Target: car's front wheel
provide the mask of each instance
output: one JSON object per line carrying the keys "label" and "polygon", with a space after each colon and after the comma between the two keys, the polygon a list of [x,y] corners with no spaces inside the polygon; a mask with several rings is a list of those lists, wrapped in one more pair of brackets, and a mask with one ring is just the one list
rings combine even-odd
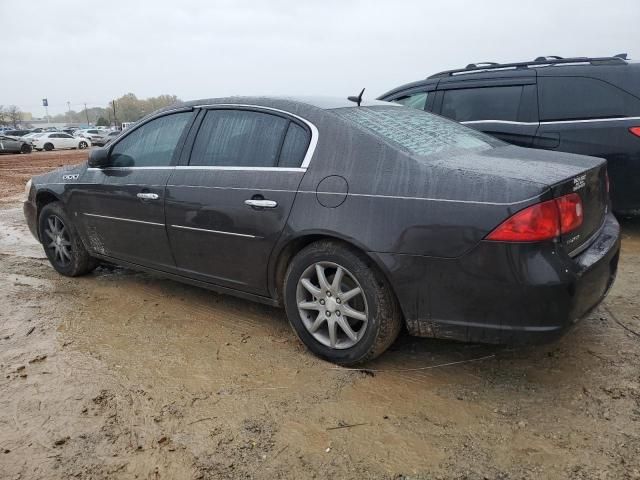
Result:
{"label": "car's front wheel", "polygon": [[78,148],[81,149],[86,149],[88,147],[88,143],[85,141],[80,141],[78,145]]}
{"label": "car's front wheel", "polygon": [[32,152],[32,148],[31,146],[27,144],[24,144],[21,146],[20,153],[24,154],[28,154]]}
{"label": "car's front wheel", "polygon": [[72,277],[85,274],[93,270],[97,265],[97,261],[89,255],[80,238],[77,231],[59,202],[54,202],[44,206],[39,216],[39,235],[46,254],[54,269],[63,275]]}
{"label": "car's front wheel", "polygon": [[54,149],[54,145],[50,143],[46,143],[45,145],[44,143],[44,150],[47,151],[52,151]]}
{"label": "car's front wheel", "polygon": [[312,352],[320,357],[337,364],[350,365],[361,363],[375,358],[387,349],[397,337],[403,321],[398,303],[386,280],[363,254],[345,245],[331,241],[319,241],[305,248],[293,258],[285,275],[284,293],[287,316],[297,335]]}

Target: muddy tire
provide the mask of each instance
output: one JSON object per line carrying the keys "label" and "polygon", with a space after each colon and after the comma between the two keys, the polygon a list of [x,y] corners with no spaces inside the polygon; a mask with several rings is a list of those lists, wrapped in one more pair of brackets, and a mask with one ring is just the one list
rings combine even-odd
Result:
{"label": "muddy tire", "polygon": [[24,144],[21,146],[20,153],[24,154],[28,154],[32,152],[32,148],[31,146],[27,144]]}
{"label": "muddy tire", "polygon": [[44,146],[44,150],[47,151],[52,151],[54,148],[53,144],[49,143],[46,143]]}
{"label": "muddy tire", "polygon": [[59,202],[54,202],[46,205],[42,210],[39,216],[39,235],[48,259],[56,271],[63,275],[73,277],[83,275],[93,270],[97,265],[97,260],[91,257],[84,246],[75,227]]}
{"label": "muddy tire", "polygon": [[344,244],[328,240],[314,243],[303,249],[291,261],[285,275],[284,286],[284,300],[287,316],[294,331],[311,352],[328,361],[342,365],[352,365],[362,363],[373,359],[382,353],[395,341],[402,326],[402,315],[397,301],[385,278],[364,254]]}

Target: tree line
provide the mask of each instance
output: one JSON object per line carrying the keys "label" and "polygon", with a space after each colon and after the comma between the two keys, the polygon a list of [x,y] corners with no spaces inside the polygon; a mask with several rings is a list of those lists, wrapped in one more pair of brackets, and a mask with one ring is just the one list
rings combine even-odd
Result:
{"label": "tree line", "polygon": [[[160,108],[168,106],[180,101],[176,95],[161,95],[144,99],[138,99],[134,93],[127,93],[104,107],[92,107],[78,111],[71,110],[65,113],[49,117],[51,122],[59,123],[92,124],[100,126],[119,125],[123,122],[134,122]],[[0,125],[8,125],[16,127],[20,124],[29,124],[28,120],[23,122],[20,109],[16,106],[4,107],[0,104]]]}

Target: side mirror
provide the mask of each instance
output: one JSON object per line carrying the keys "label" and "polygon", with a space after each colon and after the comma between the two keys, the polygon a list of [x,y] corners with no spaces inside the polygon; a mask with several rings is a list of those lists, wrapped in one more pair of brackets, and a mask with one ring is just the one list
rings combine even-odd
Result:
{"label": "side mirror", "polygon": [[90,151],[88,162],[88,166],[95,168],[102,168],[107,166],[109,162],[109,148],[95,148]]}

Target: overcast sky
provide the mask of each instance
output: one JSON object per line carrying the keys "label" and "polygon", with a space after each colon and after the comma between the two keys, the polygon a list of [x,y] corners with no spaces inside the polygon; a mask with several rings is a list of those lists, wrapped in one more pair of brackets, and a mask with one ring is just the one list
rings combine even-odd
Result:
{"label": "overcast sky", "polygon": [[522,61],[542,55],[581,56],[602,56],[626,52],[640,60],[640,0],[488,0],[484,1],[368,0],[254,0],[203,1],[187,0],[157,0],[145,2],[110,0],[92,2],[40,0],[17,1],[0,0],[0,33],[1,57],[0,105],[15,104],[39,117],[44,115],[41,98],[48,97],[51,114],[64,112],[68,100],[73,110],[80,110],[85,101],[90,106],[105,106],[108,101],[131,91],[141,98],[163,94],[175,94],[184,100],[218,96],[262,94],[351,95],[366,87],[366,96],[373,97],[399,85],[439,71],[481,61]]}

